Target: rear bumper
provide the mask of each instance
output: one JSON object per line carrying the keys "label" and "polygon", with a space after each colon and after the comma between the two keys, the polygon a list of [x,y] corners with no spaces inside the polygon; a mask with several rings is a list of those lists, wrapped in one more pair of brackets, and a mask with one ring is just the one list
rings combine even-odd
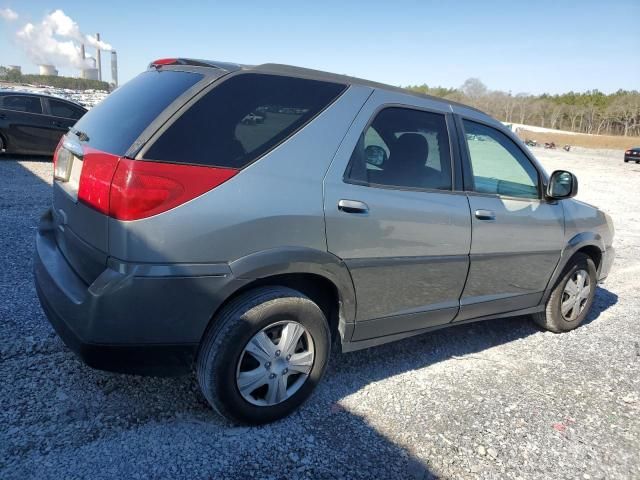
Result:
{"label": "rear bumper", "polygon": [[[73,269],[58,247],[54,233],[55,226],[49,210],[43,217],[37,234],[34,267],[35,284],[42,307],[55,330],[63,340],[81,359],[94,368],[118,372],[154,375],[176,375],[190,372],[200,340],[213,314],[231,291],[238,287],[239,281],[233,278],[227,264],[210,265],[208,269],[201,265],[134,265],[110,259],[103,272],[90,284],[85,283]],[[203,274],[194,276],[188,274],[194,270]]]}

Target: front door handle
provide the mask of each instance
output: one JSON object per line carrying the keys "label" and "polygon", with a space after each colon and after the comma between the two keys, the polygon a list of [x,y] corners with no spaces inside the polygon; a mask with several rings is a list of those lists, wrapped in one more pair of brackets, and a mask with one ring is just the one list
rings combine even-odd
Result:
{"label": "front door handle", "polygon": [[52,121],[52,125],[58,127],[62,127],[62,124],[60,122],[56,121]]}
{"label": "front door handle", "polygon": [[475,211],[475,217],[480,220],[495,220],[495,212],[488,210],[483,209],[479,209]]}
{"label": "front door handle", "polygon": [[352,200],[341,199],[338,203],[338,209],[346,213],[363,214],[367,213],[369,209],[366,203],[360,201]]}

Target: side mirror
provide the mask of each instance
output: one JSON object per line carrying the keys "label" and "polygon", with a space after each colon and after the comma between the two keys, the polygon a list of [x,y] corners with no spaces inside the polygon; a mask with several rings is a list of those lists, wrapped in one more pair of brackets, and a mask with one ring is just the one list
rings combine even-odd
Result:
{"label": "side mirror", "polygon": [[557,170],[552,173],[549,179],[549,183],[546,190],[546,197],[557,200],[575,197],[578,192],[578,181],[575,175],[567,171],[561,170]]}
{"label": "side mirror", "polygon": [[387,154],[385,150],[381,147],[376,145],[370,145],[365,148],[365,153],[366,163],[377,166],[379,167],[385,163],[387,159]]}

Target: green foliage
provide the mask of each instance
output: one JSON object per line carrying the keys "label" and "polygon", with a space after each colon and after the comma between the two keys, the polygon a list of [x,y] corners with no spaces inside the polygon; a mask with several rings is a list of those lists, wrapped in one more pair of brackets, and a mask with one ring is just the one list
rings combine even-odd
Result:
{"label": "green foliage", "polygon": [[10,70],[0,66],[3,79],[9,82],[51,86],[59,88],[65,88],[77,90],[87,90],[89,89],[109,91],[109,84],[103,81],[59,76],[51,76],[28,74],[22,74],[16,70]]}
{"label": "green foliage", "polygon": [[611,94],[606,94],[595,89],[583,92],[570,92],[553,95],[549,94],[535,95],[520,93],[514,96],[509,92],[489,90],[479,79],[470,78],[459,88],[431,87],[425,84],[406,86],[407,90],[437,97],[452,99],[478,108],[503,121],[585,133],[624,135],[640,135],[640,92],[635,90],[631,91],[621,90]]}

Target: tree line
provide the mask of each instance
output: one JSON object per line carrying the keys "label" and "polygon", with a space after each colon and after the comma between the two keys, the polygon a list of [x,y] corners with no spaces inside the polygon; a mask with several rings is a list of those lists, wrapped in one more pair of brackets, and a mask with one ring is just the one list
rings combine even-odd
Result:
{"label": "tree line", "polygon": [[9,69],[0,65],[0,80],[15,83],[22,83],[36,85],[41,85],[59,88],[64,88],[78,90],[102,90],[109,91],[110,87],[108,83],[103,81],[61,76],[52,76],[29,74],[23,74],[19,71],[15,69]]}
{"label": "tree line", "polygon": [[518,123],[581,133],[632,136],[640,135],[640,92],[636,90],[631,91],[621,90],[611,94],[606,94],[597,90],[591,90],[581,93],[572,91],[567,93],[552,95],[547,94],[535,95],[490,90],[478,78],[470,78],[459,88],[430,87],[425,84],[404,87],[409,90],[457,101],[477,108],[507,123]]}

